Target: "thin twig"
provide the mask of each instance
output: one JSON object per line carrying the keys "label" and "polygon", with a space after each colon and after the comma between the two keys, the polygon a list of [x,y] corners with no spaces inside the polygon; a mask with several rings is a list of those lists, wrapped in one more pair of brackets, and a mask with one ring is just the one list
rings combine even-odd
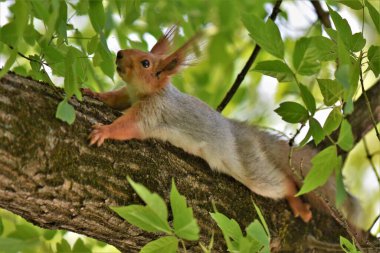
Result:
{"label": "thin twig", "polygon": [[[30,61],[40,63],[38,64],[49,66],[46,62],[41,61],[28,57],[20,52],[17,51],[17,54],[23,58],[24,58]],[[13,50],[14,50],[13,46],[8,45],[9,48]]]}
{"label": "thin twig", "polygon": [[[230,101],[240,86],[246,75],[256,58],[261,49],[261,48],[257,43],[252,53],[241,72],[239,73],[230,89],[225,96],[220,104],[218,105],[216,110],[221,113],[223,110]],[[274,21],[276,18],[280,10],[280,6],[282,2],[282,0],[277,0],[274,6],[271,14],[269,18],[270,19]]]}
{"label": "thin twig", "polygon": [[366,154],[366,156],[370,164],[372,169],[375,174],[378,181],[380,187],[380,176],[378,171],[377,170],[372,158],[373,158],[373,154],[370,153],[368,145],[366,140],[364,136],[363,137],[363,144]]}
{"label": "thin twig", "polygon": [[323,9],[319,1],[311,0],[310,1],[311,3],[315,9],[316,13],[318,17],[318,18],[324,26],[326,28],[330,28],[332,27],[331,24],[329,17],[329,13],[323,10]]}
{"label": "thin twig", "polygon": [[[364,96],[367,108],[368,108],[368,113],[369,111],[371,121],[376,133],[376,135],[379,141],[380,141],[380,134],[378,129],[377,128],[377,124],[374,117],[369,100],[365,90],[364,85],[362,69],[361,66],[359,72],[360,81],[362,92]],[[359,58],[359,66],[361,63],[362,59],[362,55],[363,51],[361,51]]]}

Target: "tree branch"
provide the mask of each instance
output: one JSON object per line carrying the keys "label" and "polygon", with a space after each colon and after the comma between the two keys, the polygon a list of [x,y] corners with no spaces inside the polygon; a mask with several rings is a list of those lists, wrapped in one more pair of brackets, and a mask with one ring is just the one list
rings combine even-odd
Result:
{"label": "tree branch", "polygon": [[[225,96],[220,104],[218,105],[216,110],[221,113],[230,101],[240,86],[246,75],[249,70],[254,62],[257,56],[261,49],[261,47],[257,44],[256,44],[254,49],[248,60],[240,73],[239,73],[230,89]],[[274,6],[271,14],[269,18],[270,19],[274,21],[276,18],[280,10],[280,6],[282,2],[282,0],[277,0]]]}
{"label": "tree branch", "polygon": [[332,28],[328,12],[324,11],[319,1],[317,0],[310,0],[310,1],[314,8],[318,17],[318,18],[324,26],[326,28]]}
{"label": "tree branch", "polygon": [[[311,251],[307,238],[310,234],[319,241],[329,243],[338,243],[340,235],[348,237],[346,231],[331,217],[313,210],[313,221],[307,224],[293,217],[285,201],[275,201],[252,194],[249,190],[231,178],[211,171],[204,161],[166,143],[154,140],[121,142],[109,141],[99,148],[88,146],[87,137],[92,124],[97,122],[108,123],[121,114],[111,110],[98,101],[85,97],[84,101],[70,100],[77,112],[77,118],[74,124],[70,126],[56,119],[54,115],[62,94],[48,85],[40,83],[9,73],[0,80],[0,206],[22,216],[37,225],[45,228],[70,230],[104,241],[115,246],[123,252],[137,252],[145,244],[160,234],[146,233],[127,223],[109,209],[109,206],[117,206],[140,203],[139,199],[125,180],[127,175],[168,199],[168,193],[173,176],[179,191],[186,196],[201,227],[201,241],[207,244],[212,232],[216,232],[214,248],[216,252],[225,252],[225,247],[221,233],[209,216],[209,212],[213,212],[211,200],[215,202],[218,210],[235,219],[243,226],[247,226],[257,216],[251,202],[251,195],[257,205],[261,208],[270,228],[272,239],[279,243],[278,251],[305,252]],[[187,243],[188,252],[200,252],[198,245]]]}

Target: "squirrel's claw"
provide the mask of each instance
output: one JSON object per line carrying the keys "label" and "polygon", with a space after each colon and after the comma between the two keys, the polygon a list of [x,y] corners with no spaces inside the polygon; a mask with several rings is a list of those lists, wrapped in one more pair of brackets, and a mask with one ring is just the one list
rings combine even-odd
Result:
{"label": "squirrel's claw", "polygon": [[101,146],[108,137],[108,131],[107,126],[103,125],[98,123],[92,126],[93,130],[90,134],[88,138],[90,139],[90,146],[96,144],[98,147]]}

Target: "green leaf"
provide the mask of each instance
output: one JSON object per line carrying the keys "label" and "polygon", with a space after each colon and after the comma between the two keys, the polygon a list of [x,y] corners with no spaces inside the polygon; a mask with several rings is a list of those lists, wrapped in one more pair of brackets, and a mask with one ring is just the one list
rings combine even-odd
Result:
{"label": "green leaf", "polygon": [[[115,70],[114,58],[109,50],[107,44],[106,39],[102,34],[100,37],[100,43],[98,43],[98,46],[93,59],[94,63],[95,66],[99,65],[103,72],[109,77],[113,80],[113,78]],[[98,60],[98,62],[95,61]]]}
{"label": "green leaf", "polygon": [[311,47],[310,45],[311,39],[305,37],[300,39],[296,42],[293,54],[293,65],[297,73],[301,75],[313,75],[319,72],[321,65],[319,61],[317,61],[319,58],[320,53],[318,51],[315,47]]}
{"label": "green leaf", "polygon": [[162,218],[158,216],[156,212],[150,206],[134,205],[128,205],[130,206],[118,207],[109,207],[114,211],[123,218],[130,223],[146,231],[151,232],[164,232],[171,235],[171,230],[167,220],[162,220]]}
{"label": "green leaf", "polygon": [[343,97],[343,93],[344,91],[342,86],[338,81],[329,79],[317,79],[317,81],[323,97],[324,97],[324,104],[328,106],[334,105],[337,101]]}
{"label": "green leaf", "polygon": [[59,38],[62,38],[67,44],[67,5],[65,1],[59,1],[59,7],[58,18],[57,18],[55,26],[56,26],[56,31],[59,36]]}
{"label": "green leaf", "polygon": [[312,48],[313,52],[317,51],[318,53],[317,58],[321,61],[332,61],[336,59],[337,57],[337,46],[333,41],[328,38],[321,36],[314,36],[309,38],[310,39],[310,43],[309,47]]}
{"label": "green leaf", "polygon": [[335,1],[345,5],[355,10],[359,10],[363,8],[364,7],[360,1],[358,0],[335,0]]}
{"label": "green leaf", "polygon": [[99,42],[98,35],[93,36],[88,42],[87,45],[87,50],[88,54],[93,54],[96,50]]}
{"label": "green leaf", "polygon": [[146,187],[141,184],[135,182],[129,177],[127,177],[127,179],[130,184],[135,191],[139,196],[147,205],[147,206],[151,208],[161,220],[166,222],[167,223],[168,216],[168,212],[166,204],[164,200],[156,193],[151,193]]}
{"label": "green leaf", "polygon": [[305,178],[304,183],[300,190],[296,195],[297,196],[307,193],[326,183],[335,168],[339,167],[340,163],[340,159],[337,157],[337,153],[336,146],[333,145],[326,148],[313,157],[311,161],[312,163],[312,167],[310,171]]}
{"label": "green leaf", "polygon": [[308,112],[303,106],[295,102],[284,102],[280,104],[280,107],[275,110],[276,113],[280,115],[283,120],[290,123],[300,123],[305,122],[308,118],[309,117]]}
{"label": "green leaf", "polygon": [[324,124],[323,129],[324,130],[326,135],[329,135],[338,128],[341,122],[343,117],[340,108],[336,107],[335,107],[329,114]]}
{"label": "green leaf", "polygon": [[254,222],[250,223],[246,229],[247,234],[248,238],[257,240],[260,244],[262,246],[264,246],[268,251],[269,247],[270,239],[263,226],[262,225],[258,220],[254,220]]}
{"label": "green leaf", "polygon": [[283,62],[278,60],[274,60],[270,61],[263,61],[258,63],[253,70],[272,77],[277,78],[279,82],[288,82],[293,80],[294,79],[294,75],[290,68]]}
{"label": "green leaf", "polygon": [[173,225],[175,234],[179,237],[186,240],[199,240],[199,227],[196,220],[193,215],[193,211],[191,207],[187,207],[186,198],[179,193],[175,185],[174,180],[172,180],[172,187],[170,195],[170,200],[173,216]]}
{"label": "green leaf", "polygon": [[316,119],[312,118],[310,118],[309,121],[310,132],[313,137],[315,144],[318,145],[324,138],[325,137],[323,129],[320,124]]}
{"label": "green leaf", "polygon": [[19,38],[19,34],[17,32],[16,26],[15,22],[11,22],[1,27],[0,41],[8,45],[12,45],[16,50],[18,47],[17,42]]}
{"label": "green leaf", "polygon": [[[0,236],[0,252],[5,253],[14,253],[25,252],[25,250],[28,250],[36,245],[39,242],[36,240],[27,240],[27,241],[19,239],[9,238],[1,238]],[[4,249],[6,249],[6,251],[1,251]]]}
{"label": "green leaf", "polygon": [[15,227],[15,231],[11,232],[8,236],[8,237],[13,238],[15,238],[23,240],[35,240],[40,236],[39,231],[36,229],[37,228],[29,223],[24,223],[26,224],[16,224]]}
{"label": "green leaf", "polygon": [[350,124],[347,120],[343,120],[340,130],[337,144],[344,150],[347,151],[351,150],[353,146],[354,142],[353,134],[352,133],[352,129]]}
{"label": "green leaf", "polygon": [[16,50],[12,50],[10,55],[9,57],[0,71],[0,78],[4,76],[13,65],[16,60],[17,56],[17,52]]}
{"label": "green leaf", "polygon": [[62,239],[61,243],[57,243],[57,253],[71,253],[72,251],[69,243],[64,239]]}
{"label": "green leaf", "polygon": [[53,239],[56,234],[57,234],[58,230],[44,230],[43,235],[43,236],[45,240],[49,240]]}
{"label": "green leaf", "polygon": [[4,227],[1,216],[0,219],[0,234],[1,236],[4,230]]}
{"label": "green leaf", "polygon": [[354,52],[358,52],[363,49],[366,43],[366,39],[364,39],[363,34],[360,32],[352,35],[352,37],[349,41],[348,47],[349,49],[350,50]]}
{"label": "green leaf", "polygon": [[230,219],[223,214],[218,212],[214,213],[210,213],[211,216],[213,220],[217,223],[218,227],[222,230],[224,236],[232,239],[237,242],[243,237],[243,235],[239,225],[234,219]]}
{"label": "green leaf", "polygon": [[[336,205],[339,209],[341,207],[347,197],[347,193],[345,189],[343,181],[343,177],[341,168],[337,168],[335,169],[336,185]],[[340,157],[339,157],[340,159],[342,158]]]}
{"label": "green leaf", "polygon": [[[19,38],[22,36],[28,21],[29,15],[29,5],[26,1],[22,0],[16,0],[16,2],[14,6],[12,7],[14,8],[13,13],[18,17],[14,19],[14,22],[16,27],[16,31],[18,35],[18,39]],[[17,40],[17,42],[13,42],[12,45],[18,44],[20,41],[21,40]]]}
{"label": "green leaf", "polygon": [[46,23],[48,22],[50,13],[49,12],[49,5],[48,1],[42,0],[32,0],[34,1],[30,1],[32,8],[33,13],[35,18],[39,19],[45,22]]}
{"label": "green leaf", "polygon": [[78,238],[75,243],[73,247],[72,252],[88,253],[92,253],[92,250],[86,246],[81,238]]}
{"label": "green leaf", "polygon": [[177,238],[173,236],[165,236],[167,237],[162,237],[156,240],[152,241],[148,243],[141,249],[140,253],[164,253],[162,252],[169,253],[173,253],[177,252],[178,248],[178,244],[179,242]]}
{"label": "green leaf", "polygon": [[268,237],[270,237],[270,234],[268,226],[260,209],[254,202],[253,204],[255,209],[263,226]]}
{"label": "green leaf", "polygon": [[314,97],[307,87],[305,85],[301,84],[299,86],[301,94],[302,99],[304,103],[305,104],[307,109],[311,112],[311,113],[313,116],[316,110],[316,103]]}
{"label": "green leaf", "polygon": [[347,47],[349,46],[350,41],[352,38],[352,33],[351,29],[347,20],[342,18],[340,15],[329,7],[329,9],[330,15],[335,25],[337,31],[342,40]]}
{"label": "green leaf", "polygon": [[246,13],[242,15],[242,19],[243,23],[249,32],[251,37],[256,41],[258,45],[269,53],[278,58],[283,59],[284,55],[284,44],[282,40],[280,32],[276,24],[269,18],[266,23],[261,19],[252,14]]}
{"label": "green leaf", "polygon": [[365,0],[365,6],[366,6],[368,10],[372,20],[375,25],[377,32],[380,33],[380,15],[378,11],[377,11],[375,7],[373,7],[368,0]]}
{"label": "green leaf", "polygon": [[341,236],[340,237],[340,244],[341,248],[345,251],[343,252],[350,253],[359,253],[361,252],[357,250],[355,244],[350,242],[350,241],[345,238]]}
{"label": "green leaf", "polygon": [[242,237],[239,242],[238,245],[238,250],[230,250],[230,252],[248,253],[257,252],[264,252],[264,248],[262,251],[261,248],[263,247],[261,243],[256,240],[257,239],[246,237]]}
{"label": "green leaf", "polygon": [[380,46],[375,46],[373,45],[369,48],[368,53],[369,67],[373,72],[376,77],[378,77],[380,73]]}
{"label": "green leaf", "polygon": [[307,144],[312,135],[311,136],[311,132],[310,127],[309,129],[303,140],[300,142],[299,147],[303,147],[306,143]]}
{"label": "green leaf", "polygon": [[97,33],[100,33],[105,25],[106,17],[103,5],[102,0],[92,0],[90,1],[89,2],[89,12],[88,12],[90,19],[92,25],[94,29]]}
{"label": "green leaf", "polygon": [[71,125],[75,120],[75,110],[73,106],[69,104],[68,104],[67,100],[64,100],[60,102],[57,108],[56,115],[54,116],[59,119],[66,122]]}

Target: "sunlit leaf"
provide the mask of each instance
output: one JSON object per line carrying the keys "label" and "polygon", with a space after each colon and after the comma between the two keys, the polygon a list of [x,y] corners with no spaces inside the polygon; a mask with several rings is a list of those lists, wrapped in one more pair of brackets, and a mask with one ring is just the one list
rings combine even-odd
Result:
{"label": "sunlit leaf", "polygon": [[242,236],[243,238],[243,235],[239,225],[234,219],[229,219],[228,217],[221,213],[210,213],[211,216],[213,220],[217,223],[218,227],[222,230],[223,234],[228,237],[233,239],[235,241],[239,241]]}
{"label": "sunlit leaf", "polygon": [[329,114],[324,124],[323,128],[327,136],[328,135],[329,135],[338,128],[341,122],[343,117],[341,112],[339,108],[337,107],[335,107]]}
{"label": "sunlit leaf", "polygon": [[296,196],[298,196],[309,192],[326,183],[328,179],[334,170],[335,169],[340,166],[340,160],[337,155],[336,147],[333,145],[326,148],[320,152],[312,158],[312,167],[310,171],[306,176],[304,183],[300,190]]}
{"label": "sunlit leaf", "polygon": [[354,138],[352,133],[352,129],[350,124],[347,120],[343,120],[340,130],[337,144],[343,149],[343,150],[348,151],[351,149],[352,149],[354,142]]}
{"label": "sunlit leaf", "polygon": [[336,204],[338,208],[342,206],[342,205],[345,201],[347,197],[347,192],[346,192],[343,180],[343,177],[341,168],[336,168],[335,172],[336,182]]}
{"label": "sunlit leaf", "polygon": [[56,114],[55,116],[63,121],[67,122],[68,124],[72,124],[75,120],[75,110],[73,106],[69,104],[68,104],[67,100],[64,100],[60,102],[57,108]]}
{"label": "sunlit leaf", "polygon": [[291,81],[294,79],[294,75],[290,68],[284,63],[281,61],[277,60],[273,60],[271,61],[263,61],[258,63],[253,70],[272,77],[277,78],[279,82],[286,82]]}
{"label": "sunlit leaf", "polygon": [[324,138],[325,137],[323,129],[320,124],[316,119],[312,118],[310,118],[309,121],[310,132],[313,137],[315,144],[318,145]]}
{"label": "sunlit leaf", "polygon": [[367,8],[378,33],[380,33],[380,15],[378,9],[376,11],[376,8],[367,0],[365,0],[365,5]]}
{"label": "sunlit leaf", "polygon": [[350,241],[345,238],[341,236],[340,237],[340,245],[342,249],[343,249],[345,253],[359,253],[361,252],[357,250],[355,244],[350,242]]}
{"label": "sunlit leaf", "polygon": [[330,106],[330,105],[334,105],[337,101],[343,97],[343,92],[344,92],[343,88],[341,84],[335,80],[327,79],[317,79],[318,84],[324,99],[324,104]]}
{"label": "sunlit leaf", "polygon": [[373,45],[369,48],[368,52],[368,56],[369,66],[373,72],[376,77],[379,76],[380,72],[380,46],[377,46]]}
{"label": "sunlit leaf", "polygon": [[164,200],[156,193],[152,193],[143,185],[135,182],[129,177],[128,176],[128,181],[132,187],[143,201],[147,204],[148,207],[152,208],[152,210],[156,213],[158,217],[164,221],[166,221],[168,217],[168,213],[166,204]]}
{"label": "sunlit leaf", "polygon": [[301,38],[296,42],[293,54],[293,65],[297,73],[301,75],[312,75],[318,73],[320,69],[321,65],[319,61],[318,61],[320,53],[315,47],[309,45],[311,44],[311,38]]}
{"label": "sunlit leaf", "polygon": [[191,207],[187,207],[186,198],[179,193],[175,185],[174,180],[172,180],[172,187],[170,195],[170,202],[172,210],[173,216],[173,223],[174,231],[177,236],[186,240],[199,240],[199,227],[196,220],[193,215],[193,211]]}
{"label": "sunlit leaf", "polygon": [[280,104],[280,107],[275,110],[276,113],[280,115],[283,120],[290,123],[301,123],[306,121],[309,115],[308,116],[308,111],[301,105],[295,102],[284,102]]}
{"label": "sunlit leaf", "polygon": [[17,52],[16,50],[12,50],[12,51],[9,57],[0,71],[0,78],[4,76],[12,66],[16,60],[17,56]]}
{"label": "sunlit leaf", "polygon": [[335,0],[335,1],[345,5],[355,10],[359,10],[363,8],[364,7],[361,2],[362,1],[356,0]]}
{"label": "sunlit leaf", "polygon": [[282,59],[284,56],[284,44],[282,40],[281,35],[277,26],[270,18],[265,22],[261,19],[252,14],[248,15],[249,14],[243,14],[242,17],[243,23],[250,33],[250,36],[256,41],[258,45],[269,53],[277,57]]}
{"label": "sunlit leaf", "polygon": [[88,14],[90,18],[91,23],[93,27],[96,32],[100,33],[104,27],[106,18],[104,9],[103,5],[102,0],[93,0],[89,1],[89,9]]}
{"label": "sunlit leaf", "polygon": [[148,206],[136,205],[128,205],[130,206],[116,207],[111,207],[111,209],[120,215],[124,219],[130,223],[146,231],[151,232],[164,232],[171,235],[171,230],[167,220],[163,220],[152,207]]}
{"label": "sunlit leaf", "polygon": [[169,253],[173,253],[177,252],[179,242],[177,238],[173,236],[166,236],[150,242],[145,245],[141,250],[140,253],[164,253],[162,252]]}
{"label": "sunlit leaf", "polygon": [[84,244],[83,240],[80,238],[78,238],[75,243],[73,247],[72,252],[88,253],[92,253],[92,250]]}
{"label": "sunlit leaf", "polygon": [[301,84],[299,86],[301,94],[301,97],[303,101],[306,106],[306,108],[310,111],[312,115],[315,113],[316,109],[316,103],[314,97],[307,87],[305,85]]}

